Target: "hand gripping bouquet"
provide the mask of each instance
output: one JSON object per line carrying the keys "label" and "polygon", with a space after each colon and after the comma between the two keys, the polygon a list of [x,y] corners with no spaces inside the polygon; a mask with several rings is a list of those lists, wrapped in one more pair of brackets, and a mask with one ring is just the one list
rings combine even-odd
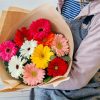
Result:
{"label": "hand gripping bouquet", "polygon": [[61,15],[56,11],[56,9],[49,5],[44,5],[38,8],[37,8],[32,11],[28,11],[17,8],[9,8],[8,11],[4,12],[2,16],[6,16],[5,17],[1,17],[0,34],[1,32],[0,39],[0,77],[2,81],[5,85],[5,88],[0,90],[3,91],[10,91],[19,89],[23,89],[33,87],[40,86],[44,86],[52,84],[53,86],[57,86],[58,85],[62,82],[66,80],[68,80],[68,75],[70,71],[72,63],[73,47],[73,40],[71,32],[68,25],[66,23],[63,19]]}

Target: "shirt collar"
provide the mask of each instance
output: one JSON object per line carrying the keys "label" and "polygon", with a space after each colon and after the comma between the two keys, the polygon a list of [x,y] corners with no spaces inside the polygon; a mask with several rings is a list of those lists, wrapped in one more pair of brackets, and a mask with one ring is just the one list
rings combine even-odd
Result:
{"label": "shirt collar", "polygon": [[90,3],[86,6],[84,7],[80,13],[75,19],[78,18],[85,16],[94,15],[98,13],[100,13],[100,0],[96,0]]}

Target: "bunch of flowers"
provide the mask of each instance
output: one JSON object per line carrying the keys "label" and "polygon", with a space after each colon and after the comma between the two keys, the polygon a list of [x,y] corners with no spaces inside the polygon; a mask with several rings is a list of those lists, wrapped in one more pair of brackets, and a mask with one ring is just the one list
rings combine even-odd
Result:
{"label": "bunch of flowers", "polygon": [[63,34],[59,33],[54,33],[52,30],[52,26],[50,21],[46,19],[42,18],[35,21],[33,21],[29,27],[30,28],[23,27],[20,29],[16,31],[15,35],[13,40],[9,40],[4,42],[1,44],[0,45],[0,58],[4,61],[7,70],[12,77],[19,80],[24,83],[31,86],[35,86],[41,83],[46,82],[57,76],[62,76],[67,72],[70,60],[69,53],[70,49],[68,40]]}

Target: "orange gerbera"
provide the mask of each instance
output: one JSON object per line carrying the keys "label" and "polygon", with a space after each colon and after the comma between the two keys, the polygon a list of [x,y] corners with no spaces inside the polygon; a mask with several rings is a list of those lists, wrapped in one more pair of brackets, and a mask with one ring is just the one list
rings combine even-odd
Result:
{"label": "orange gerbera", "polygon": [[43,44],[45,46],[49,46],[50,47],[54,38],[55,34],[51,32],[52,33],[49,33],[47,37],[44,38],[40,41],[38,41],[38,44]]}

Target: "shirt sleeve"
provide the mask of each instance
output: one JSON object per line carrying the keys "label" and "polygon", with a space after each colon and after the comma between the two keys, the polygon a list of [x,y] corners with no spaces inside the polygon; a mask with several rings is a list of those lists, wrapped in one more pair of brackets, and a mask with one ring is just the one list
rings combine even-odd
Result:
{"label": "shirt sleeve", "polygon": [[[75,61],[73,61],[72,69],[70,75],[70,79],[67,81],[65,81],[59,84],[55,89],[66,90],[72,90],[79,89],[87,85],[88,83],[100,68],[100,15],[98,16],[94,16],[93,21],[92,21],[88,31],[88,34],[82,42],[80,46],[75,55]],[[49,87],[45,87],[47,88],[54,89],[53,87],[47,86]],[[97,22],[97,18],[99,19]]]}

